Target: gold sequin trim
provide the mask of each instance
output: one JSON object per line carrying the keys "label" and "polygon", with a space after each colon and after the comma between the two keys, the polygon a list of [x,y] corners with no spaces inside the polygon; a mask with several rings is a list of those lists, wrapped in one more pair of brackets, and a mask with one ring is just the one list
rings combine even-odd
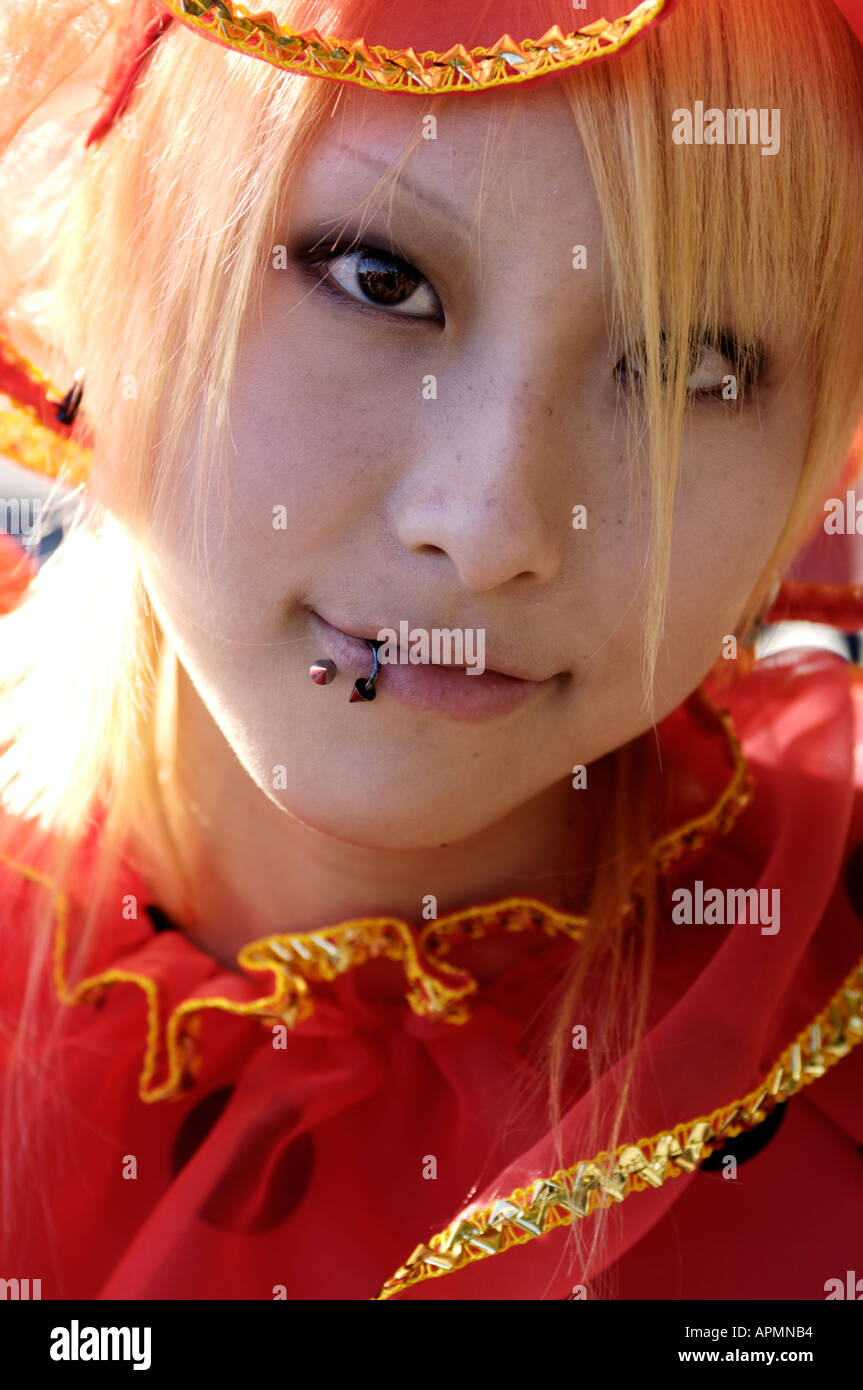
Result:
{"label": "gold sequin trim", "polygon": [[[159,990],[156,981],[144,974],[110,968],[69,986],[65,968],[69,907],[66,894],[46,875],[0,852],[0,862],[53,894],[55,924],[53,968],[56,996],[66,1005],[97,1003],[113,984],[131,983],[143,990],[147,1000],[147,1029],[144,1060],[139,1079],[139,1097],[147,1104],[177,1097],[191,1086],[199,1060],[195,1045],[202,1013],[209,1009],[262,1020],[267,1027],[280,1022],[291,1027],[314,1012],[308,982],[327,982],[373,958],[382,957],[404,962],[409,1005],[418,1015],[459,1025],[470,1019],[470,998],[478,989],[472,976],[442,959],[456,944],[491,934],[534,930],[579,941],[588,919],[556,910],[537,900],[515,897],[446,914],[418,929],[403,919],[388,917],[354,919],[309,933],[283,933],[249,942],[238,952],[238,965],[252,973],[265,971],[273,974],[272,992],[245,1004],[219,996],[186,1000],[175,1007],[165,1025],[163,1049]],[[731,778],[711,809],[657,840],[653,853],[660,869],[705,843],[709,836],[726,833],[751,796],[746,760],[730,719],[699,689],[703,710],[725,736],[732,766]],[[155,1079],[160,1053],[165,1050],[167,1074],[161,1082]],[[634,892],[621,917],[622,925],[635,901]]]}
{"label": "gold sequin trim", "polygon": [[603,18],[567,35],[555,25],[539,39],[516,40],[506,33],[493,46],[468,50],[460,43],[443,52],[427,51],[417,54],[413,48],[396,49],[366,44],[365,39],[347,40],[321,35],[317,29],[299,30],[279,24],[272,12],[252,12],[230,0],[160,0],[164,7],[183,23],[223,45],[286,70],[337,79],[373,89],[428,95],[451,92],[483,90],[523,82],[607,57],[626,47],[672,7],[672,0],[644,0],[629,13],[611,22]]}
{"label": "gold sequin trim", "polygon": [[377,1294],[376,1301],[384,1301],[419,1282],[442,1276],[586,1217],[599,1206],[619,1204],[634,1192],[661,1187],[668,1179],[695,1171],[708,1156],[730,1139],[761,1124],[775,1107],[820,1078],[863,1039],[863,962],[862,958],[824,1009],[782,1054],[765,1079],[743,1098],[714,1112],[633,1144],[622,1144],[616,1151],[614,1164],[609,1166],[607,1154],[575,1164],[474,1212],[470,1210],[444,1231],[417,1247]]}
{"label": "gold sequin trim", "polygon": [[[65,486],[76,487],[86,482],[92,468],[92,447],[68,438],[43,423],[34,407],[0,390],[0,454],[33,471],[61,481]],[[41,371],[3,336],[0,340],[0,355],[43,390],[48,399],[62,400],[63,395]]]}
{"label": "gold sequin trim", "polygon": [[[11,409],[0,409],[0,454],[32,471],[60,481],[65,485],[73,488],[85,483],[90,474],[92,465],[92,451],[60,436],[41,422],[33,409],[15,401]],[[10,398],[0,395],[0,403]]]}
{"label": "gold sequin trim", "polygon": [[692,818],[665,836],[660,838],[653,849],[653,857],[658,871],[662,872],[676,862],[702,849],[709,839],[728,833],[752,797],[752,783],[748,765],[730,715],[712,700],[702,685],[694,692],[696,699],[690,706],[693,713],[699,713],[706,724],[713,723],[714,731],[718,728],[724,736],[732,769],[730,779],[715,803],[708,811]]}

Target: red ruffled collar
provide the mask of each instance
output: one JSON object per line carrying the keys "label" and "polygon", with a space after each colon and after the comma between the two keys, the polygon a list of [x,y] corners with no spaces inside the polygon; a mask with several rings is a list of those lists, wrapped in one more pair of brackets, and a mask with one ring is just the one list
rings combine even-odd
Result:
{"label": "red ruffled collar", "polygon": [[[226,970],[179,931],[158,932],[143,908],[150,898],[145,882],[130,863],[124,864],[118,900],[136,905],[118,921],[104,916],[80,960],[84,902],[55,891],[50,880],[33,868],[4,856],[11,867],[55,896],[54,974],[58,996],[64,1004],[96,1004],[116,985],[135,985],[146,994],[148,1012],[147,1039],[138,1092],[148,1102],[172,1098],[192,1084],[196,1065],[195,1037],[203,1014],[209,1010],[296,1028],[327,1004],[331,1021],[334,1002],[333,983],[370,960],[384,958],[402,964],[406,1003],[419,1018],[454,1026],[470,1020],[478,986],[470,973],[446,959],[459,946],[488,937],[530,933],[569,943],[578,942],[586,920],[533,898],[513,897],[469,906],[420,925],[397,917],[381,916],[352,919],[311,932],[285,932],[250,941],[237,954],[240,973]],[[680,756],[697,745],[702,775],[709,788],[702,810],[681,820],[670,807],[666,827],[653,844],[653,855],[660,870],[685,861],[732,826],[752,795],[746,763],[729,717],[715,705],[703,687],[661,723],[664,756]],[[98,821],[82,851],[82,866],[99,853]],[[349,996],[359,1010],[363,1003],[350,987],[334,991],[343,1009]],[[261,988],[260,976],[269,976],[268,987]],[[67,962],[75,958],[74,976]]]}
{"label": "red ruffled collar", "polygon": [[[566,1112],[562,1142],[573,1166],[556,1172],[554,1135],[543,1134],[445,1229],[429,1239],[386,1283],[385,1298],[443,1273],[456,1275],[455,1297],[476,1263],[646,1188],[664,1188],[668,1178],[691,1172],[725,1140],[762,1122],[779,1103],[822,1076],[863,1038],[860,909],[843,895],[843,859],[863,835],[854,753],[861,736],[860,672],[823,653],[794,653],[763,662],[722,695],[745,745],[745,761],[730,719],[699,692],[660,724],[664,752],[696,761],[709,792],[700,816],[672,821],[653,849],[670,882],[686,878],[698,853],[697,875],[729,883],[783,885],[783,933],[764,938],[743,922],[716,940],[689,930],[666,944],[665,969],[635,1082],[633,1113],[642,1138],[621,1145],[609,1170],[583,1152],[585,1096]],[[279,935],[248,943],[238,955],[243,974],[225,970],[178,931],[157,932],[146,917],[107,921],[88,945],[84,968],[71,974],[83,906],[72,893],[68,902],[56,896],[55,981],[64,1003],[93,1004],[121,983],[145,993],[147,1027],[139,1094],[149,1103],[181,1094],[193,1082],[206,1045],[218,1051],[220,1037],[245,1038],[250,1020],[343,1038],[362,1019],[440,1039],[473,1014],[495,1015],[516,1039],[532,1003],[542,996],[579,933],[580,920],[523,898],[473,906],[419,927],[398,919],[358,919],[312,933]],[[445,959],[460,941],[495,932],[545,939],[542,953],[479,991],[471,977]],[[369,1013],[353,1013],[355,967],[374,955],[390,956],[405,967],[407,1006],[363,1006]],[[29,865],[17,865],[27,891],[53,892],[51,884]],[[597,1087],[600,1103],[611,1101],[621,1078],[615,1066]],[[147,891],[130,869],[122,890],[145,904]],[[495,1296],[497,1260],[481,1283],[485,1296]],[[521,989],[525,1002],[520,1016],[508,1008]],[[661,1060],[686,1056],[686,1068],[663,1066]],[[739,817],[755,787],[745,820]]]}

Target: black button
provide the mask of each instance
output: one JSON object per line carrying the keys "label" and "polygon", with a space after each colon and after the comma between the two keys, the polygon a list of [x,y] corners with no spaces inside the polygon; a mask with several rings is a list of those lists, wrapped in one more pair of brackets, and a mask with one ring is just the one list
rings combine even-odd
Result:
{"label": "black button", "polygon": [[[249,1235],[264,1232],[285,1222],[303,1200],[314,1171],[314,1137],[307,1131],[295,1132],[301,1121],[301,1114],[288,1099],[273,1096],[239,1132],[225,1138],[223,1165],[197,1211],[200,1219],[218,1229]],[[173,1144],[172,1165],[175,1177],[209,1138],[235,1091],[229,1084],[206,1096],[186,1115]]]}
{"label": "black button", "polygon": [[211,1093],[198,1102],[185,1118],[175,1137],[172,1155],[172,1170],[176,1176],[202,1144],[215,1125],[229,1101],[234,1088],[229,1085]]}
{"label": "black button", "polygon": [[176,924],[173,920],[162,908],[155,904],[147,904],[145,910],[150,919],[156,933],[179,930]]}

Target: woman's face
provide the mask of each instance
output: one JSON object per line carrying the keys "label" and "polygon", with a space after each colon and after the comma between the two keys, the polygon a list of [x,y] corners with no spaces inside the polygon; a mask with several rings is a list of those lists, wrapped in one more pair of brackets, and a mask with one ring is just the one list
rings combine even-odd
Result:
{"label": "woman's face", "polygon": [[[619,345],[609,338],[610,304],[599,209],[567,101],[554,84],[532,92],[492,93],[444,103],[434,138],[419,140],[394,183],[378,186],[417,131],[414,103],[349,89],[294,185],[277,243],[244,323],[232,402],[231,528],[223,539],[223,500],[214,488],[203,516],[205,546],[193,544],[190,492],[156,515],[144,550],[145,572],[158,614],[209,713],[261,792],[304,823],[354,844],[396,849],[434,847],[476,834],[542,794],[557,795],[577,764],[586,765],[642,733],[641,644],[646,605],[650,497],[646,455],[639,460],[641,519],[630,505]],[[665,638],[658,665],[655,714],[659,721],[695,688],[720,654],[767,562],[792,503],[805,453],[812,404],[804,368],[793,365],[795,341],[778,323],[758,388],[736,409],[716,394],[696,396],[685,423]],[[383,669],[374,703],[348,702],[354,679],[372,670],[367,638],[405,622],[410,630],[468,630],[467,657],[476,664],[484,640],[484,674],[411,663]],[[708,352],[698,368],[701,390],[718,388],[733,365]],[[337,236],[373,247],[309,266],[303,252],[328,250]],[[335,660],[339,675],[322,688],[308,678],[316,658]],[[500,120],[503,139],[487,142],[489,122]],[[576,246],[586,247],[586,269],[573,266]]]}

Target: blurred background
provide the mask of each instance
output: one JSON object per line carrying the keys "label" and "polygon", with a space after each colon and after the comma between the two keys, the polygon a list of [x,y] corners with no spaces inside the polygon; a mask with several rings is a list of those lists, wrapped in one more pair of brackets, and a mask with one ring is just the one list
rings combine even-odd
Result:
{"label": "blurred background", "polygon": [[41,563],[57,548],[70,524],[78,501],[76,496],[58,488],[55,483],[28,470],[0,455],[0,532],[12,534],[34,560]]}

